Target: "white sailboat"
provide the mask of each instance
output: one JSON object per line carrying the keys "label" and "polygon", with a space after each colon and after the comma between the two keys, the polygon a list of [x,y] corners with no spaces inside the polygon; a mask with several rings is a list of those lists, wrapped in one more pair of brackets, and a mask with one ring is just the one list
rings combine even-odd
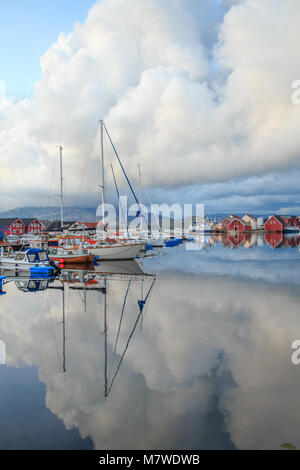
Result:
{"label": "white sailboat", "polygon": [[[112,244],[99,242],[95,245],[90,246],[90,252],[96,256],[98,256],[100,260],[126,260],[135,259],[145,248],[145,243],[116,243]],[[107,134],[107,132],[102,119],[100,122],[100,142],[101,152],[102,174],[102,182],[101,186],[102,192],[102,202],[103,212],[102,216],[104,221],[105,186],[104,166],[104,144],[103,146],[104,128]]]}

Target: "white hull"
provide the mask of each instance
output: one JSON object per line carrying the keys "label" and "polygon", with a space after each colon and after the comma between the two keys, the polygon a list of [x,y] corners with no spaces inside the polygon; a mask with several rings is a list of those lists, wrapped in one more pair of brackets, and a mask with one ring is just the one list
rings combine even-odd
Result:
{"label": "white hull", "polygon": [[129,244],[127,245],[107,245],[99,247],[92,247],[88,250],[95,256],[99,256],[100,260],[126,260],[135,259],[144,248],[146,246],[143,244]]}
{"label": "white hull", "polygon": [[44,263],[31,263],[19,261],[17,261],[14,259],[10,259],[0,258],[0,267],[6,269],[16,269],[24,271],[30,271],[31,268],[36,267],[48,268],[49,266],[49,262],[48,264]]}

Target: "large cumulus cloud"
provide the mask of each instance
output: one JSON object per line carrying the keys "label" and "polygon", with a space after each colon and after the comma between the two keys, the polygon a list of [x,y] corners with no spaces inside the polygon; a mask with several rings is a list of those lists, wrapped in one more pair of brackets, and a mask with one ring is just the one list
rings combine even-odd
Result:
{"label": "large cumulus cloud", "polygon": [[55,157],[55,146],[62,138],[65,148],[65,168],[70,193],[94,194],[98,183],[99,167],[96,132],[98,119],[104,117],[132,178],[136,178],[138,162],[143,162],[143,182],[148,186],[182,186],[192,183],[209,183],[290,168],[298,163],[299,107],[291,103],[291,83],[298,78],[299,51],[295,45],[299,42],[298,18],[300,7],[297,1],[259,0],[214,2],[190,0],[165,1],[159,0],[103,0],[96,3],[83,24],[76,24],[71,33],[61,35],[41,59],[42,77],[36,87],[34,100],[2,99],[0,104],[1,192],[1,206],[11,205],[23,195],[26,186],[28,201],[34,193],[44,195],[49,185],[49,172]]}

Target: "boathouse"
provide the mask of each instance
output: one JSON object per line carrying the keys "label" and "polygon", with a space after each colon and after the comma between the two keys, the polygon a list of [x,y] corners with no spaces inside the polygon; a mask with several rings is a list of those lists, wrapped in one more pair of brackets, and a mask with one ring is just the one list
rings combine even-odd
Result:
{"label": "boathouse", "polygon": [[251,229],[253,230],[257,230],[258,226],[258,221],[256,217],[249,214],[245,214],[242,219],[246,222],[251,225]]}
{"label": "boathouse", "polygon": [[286,229],[291,229],[295,228],[296,229],[300,228],[299,218],[295,216],[289,215],[280,215],[282,216],[275,215],[271,215],[265,224],[265,231],[282,232]]}
{"label": "boathouse", "polygon": [[236,232],[244,232],[251,231],[251,227],[250,223],[247,222],[238,216],[232,215],[230,215],[230,216],[224,219],[223,222],[223,231]]}

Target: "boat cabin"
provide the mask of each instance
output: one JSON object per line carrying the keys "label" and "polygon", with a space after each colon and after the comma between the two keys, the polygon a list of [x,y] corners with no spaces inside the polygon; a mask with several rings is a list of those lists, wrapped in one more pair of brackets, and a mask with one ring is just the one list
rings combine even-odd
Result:
{"label": "boat cabin", "polygon": [[31,248],[32,249],[25,250],[17,253],[16,257],[15,258],[16,261],[27,261],[30,263],[44,263],[49,261],[49,259],[46,251],[41,249]]}

